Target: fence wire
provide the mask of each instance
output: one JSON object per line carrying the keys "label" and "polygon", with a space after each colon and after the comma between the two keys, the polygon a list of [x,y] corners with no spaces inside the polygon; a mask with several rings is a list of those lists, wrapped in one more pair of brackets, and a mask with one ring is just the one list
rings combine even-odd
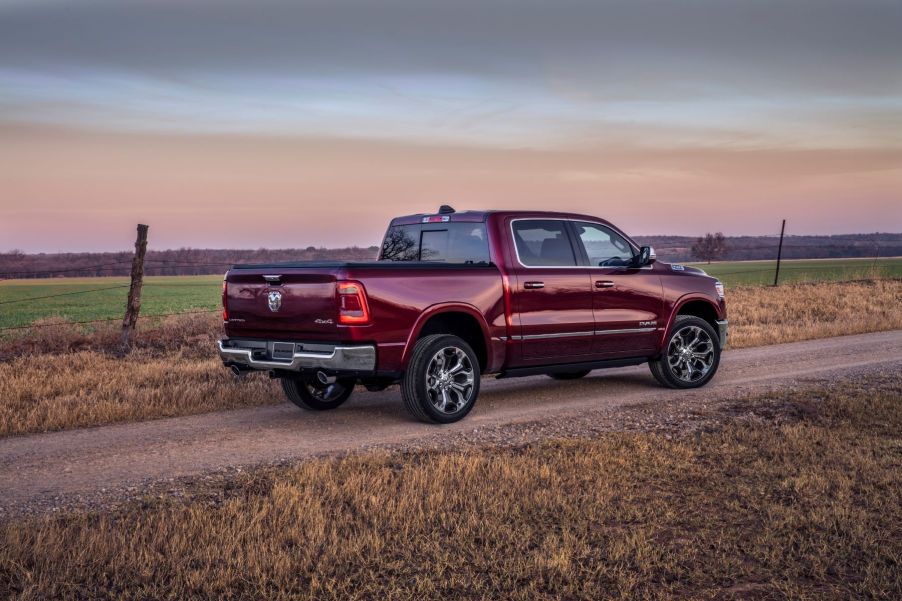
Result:
{"label": "fence wire", "polygon": [[131,285],[117,285],[117,286],[70,292],[41,296],[31,297],[19,299],[15,299],[0,301],[0,305],[10,304],[38,300],[50,299],[64,296],[68,296],[92,293],[125,288],[129,288]]}
{"label": "fence wire", "polygon": [[[105,323],[117,321],[122,321],[123,317],[111,317],[88,320],[76,321],[67,321],[60,323],[32,324],[0,328],[0,332],[7,331],[51,327],[63,327],[73,325],[80,325],[100,323]],[[138,319],[145,319],[167,317],[184,315],[218,313],[222,311],[221,309],[210,309],[208,310],[197,310],[178,312],[139,315]]]}

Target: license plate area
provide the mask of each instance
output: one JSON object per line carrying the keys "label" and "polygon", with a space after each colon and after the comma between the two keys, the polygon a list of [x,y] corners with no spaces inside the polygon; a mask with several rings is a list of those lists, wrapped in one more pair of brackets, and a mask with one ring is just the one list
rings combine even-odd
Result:
{"label": "license plate area", "polygon": [[293,357],[295,348],[295,344],[293,343],[274,342],[272,345],[271,355],[273,360],[291,361]]}

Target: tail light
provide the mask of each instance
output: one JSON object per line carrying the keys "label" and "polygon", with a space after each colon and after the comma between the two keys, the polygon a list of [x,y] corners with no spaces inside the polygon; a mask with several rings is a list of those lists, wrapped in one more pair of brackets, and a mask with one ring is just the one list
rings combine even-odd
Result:
{"label": "tail light", "polygon": [[343,281],[338,283],[339,323],[346,325],[361,325],[370,322],[370,315],[366,295],[363,286],[359,282],[351,281]]}
{"label": "tail light", "polygon": [[223,309],[222,316],[224,322],[228,322],[227,297],[227,283],[228,271],[224,277],[223,281],[222,292],[222,303]]}

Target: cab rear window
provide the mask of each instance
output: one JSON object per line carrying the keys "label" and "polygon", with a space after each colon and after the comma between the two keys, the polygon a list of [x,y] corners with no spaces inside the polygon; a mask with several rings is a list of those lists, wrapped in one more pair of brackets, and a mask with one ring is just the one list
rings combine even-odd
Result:
{"label": "cab rear window", "polygon": [[380,259],[384,261],[427,261],[451,263],[490,263],[485,223],[449,223],[445,222],[397,226],[390,227],[383,242]]}

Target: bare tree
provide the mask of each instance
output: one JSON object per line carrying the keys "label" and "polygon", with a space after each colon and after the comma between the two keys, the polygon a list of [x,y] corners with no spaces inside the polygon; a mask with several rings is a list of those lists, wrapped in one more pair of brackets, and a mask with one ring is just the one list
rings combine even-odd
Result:
{"label": "bare tree", "polygon": [[698,238],[692,246],[691,251],[694,256],[709,263],[713,260],[722,258],[728,249],[724,235],[720,231],[714,234],[708,233],[703,237]]}
{"label": "bare tree", "polygon": [[417,259],[418,250],[418,243],[404,230],[404,228],[391,228],[384,241],[381,256],[382,260],[403,261],[411,261]]}

